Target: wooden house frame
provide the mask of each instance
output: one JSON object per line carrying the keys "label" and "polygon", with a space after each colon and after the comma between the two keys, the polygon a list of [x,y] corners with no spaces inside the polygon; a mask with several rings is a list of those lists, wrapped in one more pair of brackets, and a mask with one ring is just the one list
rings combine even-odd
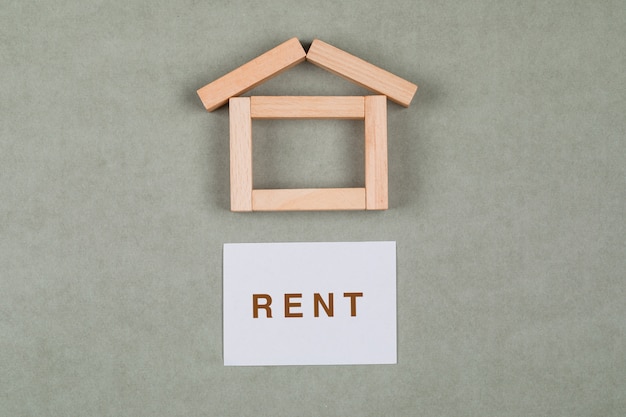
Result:
{"label": "wooden house frame", "polygon": [[[198,94],[207,111],[212,111],[229,102],[230,136],[230,178],[232,211],[333,210],[383,210],[388,208],[387,121],[387,99],[408,108],[417,89],[416,85],[354,56],[319,40],[314,40],[307,53],[297,38],[292,38],[198,90]],[[350,119],[365,120],[365,188],[257,189],[253,189],[252,160],[252,119]],[[243,93],[305,60],[377,93],[370,96],[264,96],[238,97]]]}

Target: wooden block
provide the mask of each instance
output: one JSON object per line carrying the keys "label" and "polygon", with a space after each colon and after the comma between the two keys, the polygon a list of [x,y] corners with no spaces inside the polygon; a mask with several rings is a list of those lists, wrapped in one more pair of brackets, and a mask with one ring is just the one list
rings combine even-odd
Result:
{"label": "wooden block", "polygon": [[414,84],[378,67],[333,46],[316,39],[312,44],[306,56],[308,61],[329,71],[377,93],[385,95],[391,100],[403,106],[408,107],[418,87]]}
{"label": "wooden block", "polygon": [[388,176],[387,153],[387,105],[385,96],[365,96],[365,172],[366,206],[367,210],[384,210],[388,208]]}
{"label": "wooden block", "polygon": [[252,195],[252,207],[254,211],[293,211],[316,210],[365,210],[365,188],[327,188],[325,189],[287,189],[265,190],[253,190]]}
{"label": "wooden block", "polygon": [[252,188],[253,184],[252,169],[252,136],[250,110],[250,97],[235,97],[230,99],[229,103],[230,145],[230,175],[231,197],[231,211],[252,211]]}
{"label": "wooden block", "polygon": [[251,117],[262,119],[287,119],[291,118],[314,119],[364,119],[364,97],[354,96],[343,97],[339,96],[253,96],[251,99]]}
{"label": "wooden block", "polygon": [[223,76],[198,90],[197,93],[207,111],[212,111],[220,107],[227,102],[231,97],[239,95],[305,60],[306,54],[301,44],[297,38],[292,38]]}

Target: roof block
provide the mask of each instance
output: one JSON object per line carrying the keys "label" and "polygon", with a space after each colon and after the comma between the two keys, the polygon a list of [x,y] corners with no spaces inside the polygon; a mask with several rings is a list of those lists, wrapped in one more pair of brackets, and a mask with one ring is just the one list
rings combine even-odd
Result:
{"label": "roof block", "polygon": [[210,112],[220,107],[228,102],[229,98],[240,95],[256,86],[305,60],[306,54],[301,44],[297,38],[292,38],[232,71],[198,90],[196,90],[205,108]]}
{"label": "roof block", "polygon": [[312,44],[306,56],[307,61],[379,94],[386,95],[390,100],[408,108],[418,86],[391,73],[331,45],[317,39]]}

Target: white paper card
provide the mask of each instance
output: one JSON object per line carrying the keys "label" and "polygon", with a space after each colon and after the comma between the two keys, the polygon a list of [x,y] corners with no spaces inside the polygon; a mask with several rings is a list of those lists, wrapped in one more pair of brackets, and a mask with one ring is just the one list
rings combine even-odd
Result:
{"label": "white paper card", "polygon": [[396,242],[336,242],[332,243],[253,243],[224,245],[224,303],[224,365],[231,366],[278,365],[389,364],[397,362],[396,331]]}

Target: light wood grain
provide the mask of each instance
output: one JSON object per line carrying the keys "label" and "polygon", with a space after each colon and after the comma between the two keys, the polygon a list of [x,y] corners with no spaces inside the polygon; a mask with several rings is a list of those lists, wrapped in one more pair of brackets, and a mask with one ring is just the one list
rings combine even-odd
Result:
{"label": "light wood grain", "polygon": [[261,119],[287,119],[291,118],[310,119],[364,119],[364,97],[354,96],[253,96],[251,99],[251,117]]}
{"label": "light wood grain", "polygon": [[318,210],[365,210],[365,188],[326,188],[324,189],[287,189],[265,190],[253,190],[252,195],[252,206],[254,211],[295,211]]}
{"label": "light wood grain", "polygon": [[312,44],[305,59],[310,62],[374,92],[385,95],[391,100],[405,107],[409,106],[418,86],[389,72],[331,45],[317,39]]}
{"label": "light wood grain", "polygon": [[230,99],[229,103],[230,145],[230,175],[231,197],[231,211],[252,211],[252,188],[253,184],[252,169],[252,136],[250,110],[250,98],[246,97],[235,97]]}
{"label": "light wood grain", "polygon": [[297,38],[293,38],[272,49],[223,76],[198,90],[197,93],[207,111],[213,111],[228,102],[229,98],[239,95],[305,60],[306,54],[301,44]]}
{"label": "light wood grain", "polygon": [[388,208],[388,174],[387,151],[387,108],[385,96],[365,96],[365,172],[366,206],[367,210],[384,210]]}

